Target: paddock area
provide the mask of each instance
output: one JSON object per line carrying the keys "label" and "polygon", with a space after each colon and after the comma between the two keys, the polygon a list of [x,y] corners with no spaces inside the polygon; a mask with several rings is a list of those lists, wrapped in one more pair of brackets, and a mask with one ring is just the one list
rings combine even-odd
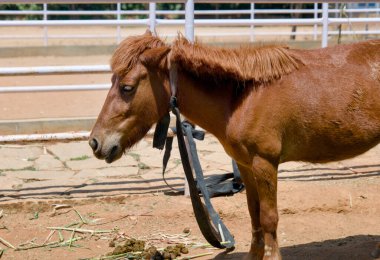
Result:
{"label": "paddock area", "polygon": [[[241,259],[250,250],[251,236],[251,221],[248,211],[245,191],[231,196],[213,198],[212,202],[237,242],[235,250],[227,254],[222,250],[211,248],[203,237],[195,220],[190,198],[167,186],[162,178],[162,152],[152,148],[152,139],[149,135],[113,164],[108,164],[95,158],[87,141],[57,141],[16,143],[0,143],[0,259],[99,259],[115,249],[114,245],[131,238],[139,239],[159,248],[182,243],[188,247],[190,253],[180,256],[198,259]],[[349,160],[324,164],[293,162],[281,164],[279,170],[278,199],[280,220],[278,230],[279,242],[283,259],[374,259],[371,255],[380,240],[380,145],[364,154]],[[68,119],[73,120],[94,119],[99,113],[108,91],[94,91],[19,93],[0,93],[0,128],[11,121],[27,122],[37,120]],[[67,42],[57,39],[50,42],[50,54],[44,57],[40,39],[31,41],[22,54],[13,56],[1,51],[6,50],[12,51],[20,41],[12,39],[0,43],[0,67],[23,67],[69,65],[100,65],[109,63],[114,39],[100,40],[100,47],[92,54],[81,55],[81,46],[88,46],[87,39],[75,39],[71,44],[76,54],[68,54],[61,48]],[[0,77],[0,87],[110,83],[111,73],[98,74],[7,76]],[[198,153],[206,176],[232,171],[230,160],[215,137],[207,133],[205,140],[197,142]],[[183,189],[185,179],[177,147],[175,143],[166,175],[167,182],[175,189]],[[294,44],[305,48],[319,47],[320,43],[312,42],[310,36],[300,37]],[[61,127],[49,125],[40,133],[59,132]],[[244,39],[224,39],[225,43],[249,41],[247,35]],[[141,29],[132,29],[127,35],[141,33]],[[216,38],[209,37],[202,41],[212,43]],[[273,41],[285,41],[284,37],[273,37]],[[345,41],[357,41],[355,37],[348,36]],[[60,34],[61,30],[52,28],[51,33]],[[200,33],[206,34],[211,29],[203,28]],[[331,44],[336,44],[336,38],[330,37]],[[110,33],[110,29],[102,28],[105,34]],[[236,28],[229,27],[229,32],[236,32]],[[20,29],[19,34],[27,33],[26,29]],[[54,55],[54,50],[60,50],[61,54]],[[260,27],[259,31],[271,32]],[[307,30],[299,26],[298,31]]]}

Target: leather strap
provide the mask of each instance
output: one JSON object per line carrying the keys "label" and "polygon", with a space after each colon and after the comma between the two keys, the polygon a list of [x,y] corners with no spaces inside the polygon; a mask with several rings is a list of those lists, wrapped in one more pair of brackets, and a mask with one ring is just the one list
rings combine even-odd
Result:
{"label": "leather strap", "polygon": [[[191,132],[191,126],[188,125],[182,126],[180,118],[179,108],[175,107],[172,110],[176,117],[176,124],[177,130],[180,129],[184,130],[190,146],[191,156],[193,162],[194,170],[197,178],[197,182],[195,182],[185,143],[183,131],[177,131],[178,148],[179,147],[182,164],[189,186],[190,195],[195,216],[201,231],[206,240],[213,246],[219,248],[223,248],[234,249],[235,240],[228,230],[213,207],[210,200],[204,181],[202,169],[201,169],[198,157],[194,152],[196,148]],[[199,188],[203,197],[205,204],[203,204],[198,191]]]}
{"label": "leather strap", "polygon": [[[193,128],[191,124],[187,123],[181,123],[181,119],[176,97],[177,91],[178,75],[176,63],[171,63],[169,72],[171,93],[170,105],[172,113],[176,116],[177,139],[183,168],[189,185],[189,189],[193,208],[196,219],[202,233],[206,240],[213,246],[219,248],[227,248],[233,251],[235,242],[233,237],[228,230],[213,207],[211,203],[209,194],[205,184],[203,174],[196,151],[196,146],[193,137]],[[169,158],[173,139],[167,139],[162,136],[167,133],[169,125],[168,115],[166,115],[157,125],[153,143],[156,148],[163,149],[166,140],[166,150],[164,156],[164,161],[163,174],[165,170],[167,162]],[[190,148],[190,155],[187,153],[184,132],[188,141]],[[189,156],[191,157],[197,181],[194,178],[192,168],[190,163]],[[203,197],[204,205],[199,194],[199,190]]]}

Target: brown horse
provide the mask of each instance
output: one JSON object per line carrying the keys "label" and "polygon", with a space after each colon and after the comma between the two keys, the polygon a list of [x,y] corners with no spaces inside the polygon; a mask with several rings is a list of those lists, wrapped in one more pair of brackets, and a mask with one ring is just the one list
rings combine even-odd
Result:
{"label": "brown horse", "polygon": [[140,36],[129,37],[122,42],[112,57],[111,64],[113,73],[112,86],[91,135],[89,143],[97,157],[110,163],[121,157],[124,151],[140,140],[170,109],[169,101],[171,94],[168,72],[175,66],[178,71],[178,89],[176,94],[179,108],[186,118],[216,136],[228,154],[238,163],[247,191],[247,199],[252,222],[252,244],[247,259],[280,259],[276,230],[278,221],[277,200],[277,170],[280,163],[290,161],[325,162],[349,158],[365,152],[380,142],[380,40],[376,40],[315,50],[297,50],[279,46],[243,47],[236,49],[225,49],[190,43],[181,36],[170,46],[148,32]]}

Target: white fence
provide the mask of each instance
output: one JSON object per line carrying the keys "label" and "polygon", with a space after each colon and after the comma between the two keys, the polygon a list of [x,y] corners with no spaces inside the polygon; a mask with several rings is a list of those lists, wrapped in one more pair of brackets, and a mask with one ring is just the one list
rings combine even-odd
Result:
{"label": "white fence", "polygon": [[[48,45],[50,39],[75,38],[114,38],[118,44],[122,37],[121,27],[134,26],[149,26],[152,31],[159,25],[170,26],[191,25],[182,17],[190,12],[196,16],[210,16],[227,15],[234,16],[246,15],[248,19],[236,19],[232,18],[226,19],[195,19],[194,24],[198,26],[214,26],[218,27],[229,26],[242,26],[251,29],[244,32],[226,33],[221,33],[216,30],[212,32],[207,32],[207,36],[228,36],[249,35],[251,41],[255,41],[255,36],[262,35],[312,35],[315,41],[319,35],[327,38],[325,29],[319,30],[317,26],[321,26],[326,19],[328,24],[348,24],[353,25],[361,23],[380,23],[379,19],[366,17],[372,14],[379,16],[380,10],[380,3],[372,4],[372,8],[346,8],[354,5],[352,4],[341,6],[345,8],[336,8],[340,5],[334,1],[321,1],[325,2],[335,2],[330,10],[328,4],[324,3],[322,9],[318,3],[314,3],[313,8],[307,9],[257,9],[255,3],[251,3],[249,9],[241,10],[189,10],[190,7],[184,10],[157,10],[156,2],[166,2],[164,1],[157,1],[149,3],[146,10],[123,10],[120,2],[115,3],[115,10],[99,11],[59,11],[49,10],[50,2],[67,2],[65,1],[36,1],[16,0],[11,3],[32,2],[46,2],[41,5],[42,10],[34,11],[28,11],[6,10],[0,11],[0,28],[6,26],[38,26],[44,28],[42,35],[0,35],[0,40],[19,39],[43,39],[44,44]],[[80,35],[70,34],[72,35],[49,34],[48,26],[111,26],[117,28],[115,35],[98,35],[92,34]],[[313,27],[310,31],[303,31],[255,32],[255,26],[261,26],[300,25]],[[254,19],[259,14],[284,15],[309,14],[314,18],[308,19]],[[364,30],[329,31],[330,35],[340,34],[345,35],[380,34],[380,27],[370,31],[366,26]],[[106,19],[72,20],[52,20],[51,18],[56,15],[73,16],[85,15],[89,17],[103,15]],[[41,20],[1,20],[2,15],[22,17],[30,15]],[[195,7],[193,1],[186,1],[186,5]],[[370,4],[366,1],[357,1],[365,3],[365,7]],[[169,38],[176,34],[162,35]],[[361,18],[353,17],[354,15],[365,16]],[[83,0],[76,3],[92,2]],[[145,18],[131,17],[143,15]],[[294,1],[290,2],[312,2],[310,1]],[[165,19],[156,17],[165,15]],[[148,3],[148,1],[131,1],[140,2]],[[254,1],[258,2],[273,2],[271,1]],[[209,1],[196,1],[200,3]],[[236,1],[240,3],[249,1]],[[180,18],[167,18],[176,16]],[[323,38],[321,42],[327,42]],[[343,17],[337,19],[338,15]]]}
{"label": "white fence", "polygon": [[[342,13],[342,9],[329,9],[329,1],[325,1],[322,5],[322,9],[318,9],[318,4],[314,4],[314,9],[290,10],[291,9],[281,10],[276,9],[264,10],[255,9],[255,5],[251,4],[249,10],[194,11],[194,1],[187,0],[185,4],[185,10],[173,11],[168,11],[156,10],[156,3],[149,3],[149,10],[134,11],[120,10],[120,3],[117,4],[117,10],[111,11],[69,11],[61,12],[48,10],[47,3],[54,2],[66,2],[63,0],[57,1],[32,1],[43,3],[44,10],[40,11],[0,11],[0,15],[42,15],[44,20],[24,21],[14,20],[4,21],[0,21],[0,27],[11,26],[42,26],[46,28],[50,26],[100,25],[109,26],[118,26],[117,35],[109,37],[115,37],[119,42],[121,37],[120,30],[120,26],[137,25],[143,25],[148,27],[152,30],[161,25],[185,25],[185,34],[188,39],[194,40],[194,26],[246,26],[250,28],[251,40],[254,40],[255,32],[255,26],[302,25],[313,26],[312,32],[294,32],[289,35],[310,34],[314,35],[314,39],[321,34],[321,46],[326,47],[328,43],[328,36],[336,34],[380,34],[380,30],[368,31],[329,31],[329,25],[336,25],[347,24],[351,25],[360,24],[376,23],[380,24],[380,18],[378,15],[374,17],[351,17],[350,14],[363,12],[372,12],[376,14],[380,13],[379,3],[376,3],[376,8],[366,9],[345,9],[346,17],[332,17],[328,14]],[[95,66],[66,66],[11,68],[0,68],[0,76],[34,75],[57,74],[84,73],[105,73],[110,71],[109,65],[97,65]],[[0,87],[0,93],[21,92],[58,91],[89,90],[109,89],[110,83],[105,84],[87,85],[35,86],[13,87],[14,86]],[[117,19],[101,20],[49,20],[49,15],[61,14],[76,15],[84,14],[95,15],[101,14],[106,15],[114,15]],[[255,15],[262,13],[270,13],[275,14],[282,13],[312,13],[314,18],[300,19],[255,19]],[[251,16],[247,19],[194,19],[194,15],[204,15],[247,14]],[[167,14],[176,14],[185,15],[185,19],[176,19],[170,20],[162,19],[158,19],[156,15],[165,15]],[[123,15],[129,14],[142,14],[149,15],[149,18],[132,20],[126,19],[121,19]],[[44,40],[46,45],[53,36],[48,34],[47,28],[45,29]],[[13,140],[19,138],[13,136],[10,138],[0,138],[0,141]],[[36,136],[30,137],[23,136],[21,140],[35,140]],[[11,3],[29,2],[25,0],[16,0]],[[78,3],[95,1],[79,0]],[[0,35],[0,38],[6,39],[7,35]],[[66,135],[63,135],[58,138],[70,138]],[[312,2],[310,1],[298,1],[294,0],[291,2]],[[55,138],[57,135],[52,135],[47,138]],[[5,2],[7,1],[0,0],[0,4]],[[241,0],[238,2],[250,2]],[[259,1],[262,2],[272,2],[270,1]],[[147,3],[149,1],[139,1]],[[166,2],[164,1],[154,1],[157,2]],[[356,1],[359,2],[368,2],[366,1]]]}

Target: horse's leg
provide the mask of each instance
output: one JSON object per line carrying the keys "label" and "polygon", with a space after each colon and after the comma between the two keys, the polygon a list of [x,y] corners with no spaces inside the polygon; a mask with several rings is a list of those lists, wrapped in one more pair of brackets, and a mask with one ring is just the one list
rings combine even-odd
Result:
{"label": "horse's leg", "polygon": [[264,242],[263,235],[260,223],[260,212],[259,199],[257,191],[257,186],[252,170],[238,164],[239,172],[240,170],[241,177],[244,183],[246,191],[248,208],[251,217],[252,231],[252,238],[251,245],[249,253],[245,259],[262,259],[264,254]]}
{"label": "horse's leg", "polygon": [[252,166],[253,174],[257,184],[257,190],[259,198],[260,212],[260,223],[263,231],[265,247],[264,248],[264,255],[263,259],[281,259],[281,257],[277,241],[277,227],[279,216],[278,218],[277,203],[277,170],[278,164],[270,162],[270,161],[258,156],[254,157]]}

